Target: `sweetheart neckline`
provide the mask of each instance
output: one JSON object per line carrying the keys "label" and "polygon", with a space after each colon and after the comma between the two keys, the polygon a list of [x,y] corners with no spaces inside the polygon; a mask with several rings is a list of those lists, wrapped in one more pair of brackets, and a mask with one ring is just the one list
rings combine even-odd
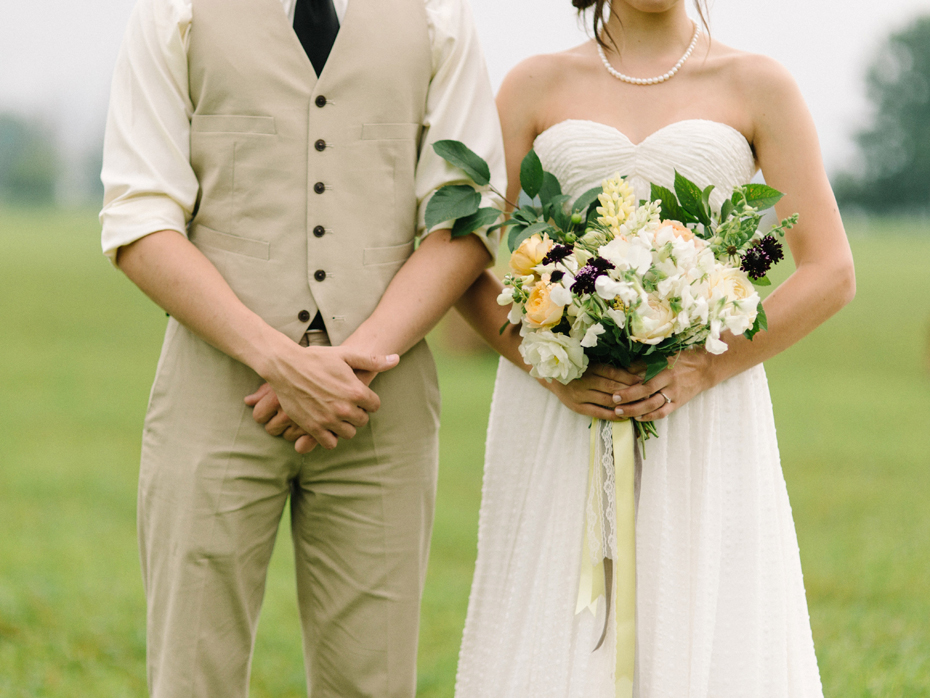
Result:
{"label": "sweetheart neckline", "polygon": [[590,124],[607,129],[623,137],[634,148],[640,147],[659,134],[667,130],[682,124],[693,123],[706,123],[723,127],[738,136],[740,140],[744,143],[752,155],[752,147],[748,140],[742,132],[730,125],[720,121],[699,118],[685,119],[672,122],[654,131],[637,143],[632,142],[628,135],[615,126],[591,120],[570,118],[556,123],[539,133],[536,137],[537,139],[560,126],[572,123],[579,123]]}

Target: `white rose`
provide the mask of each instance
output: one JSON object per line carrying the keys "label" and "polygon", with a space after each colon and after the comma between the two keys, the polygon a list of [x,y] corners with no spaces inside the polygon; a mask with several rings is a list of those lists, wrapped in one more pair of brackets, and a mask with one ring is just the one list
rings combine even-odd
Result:
{"label": "white rose", "polygon": [[521,355],[527,363],[532,366],[531,376],[549,380],[554,379],[566,384],[582,376],[588,365],[588,359],[579,342],[570,337],[547,330],[527,333],[519,348]]}
{"label": "white rose", "polygon": [[643,344],[655,345],[672,335],[674,330],[675,314],[666,300],[649,294],[646,303],[641,304],[635,311],[631,320],[630,337]]}

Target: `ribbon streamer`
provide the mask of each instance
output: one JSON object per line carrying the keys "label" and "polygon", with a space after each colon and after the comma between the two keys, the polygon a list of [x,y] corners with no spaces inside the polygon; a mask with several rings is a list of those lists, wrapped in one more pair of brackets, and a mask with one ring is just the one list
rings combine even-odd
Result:
{"label": "ribbon streamer", "polygon": [[[600,596],[605,595],[605,626],[595,650],[599,649],[605,639],[611,612],[611,596],[614,601],[614,617],[616,641],[615,693],[618,698],[632,698],[635,659],[636,603],[634,458],[635,436],[632,422],[626,420],[611,423],[612,448],[614,475],[616,551],[593,545],[593,550],[602,550],[604,557],[597,565],[592,559],[589,532],[599,541],[604,540],[603,508],[595,507],[595,513],[589,508],[586,517],[596,516],[594,521],[586,519],[576,614],[587,609],[594,613]],[[589,473],[589,496],[598,496],[605,480],[600,470],[600,460],[597,456],[601,421],[594,420],[591,430],[591,451]]]}

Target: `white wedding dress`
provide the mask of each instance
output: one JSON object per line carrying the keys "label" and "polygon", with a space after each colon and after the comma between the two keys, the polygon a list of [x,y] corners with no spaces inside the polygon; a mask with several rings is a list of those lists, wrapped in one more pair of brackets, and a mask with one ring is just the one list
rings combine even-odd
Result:
{"label": "white wedding dress", "polygon": [[[757,366],[695,397],[658,424],[659,438],[648,441],[645,460],[637,462],[637,645],[634,695],[638,698],[823,698],[813,645],[794,524],[780,463],[768,386],[763,366]],[[603,647],[593,652],[604,623],[604,598],[600,598],[597,617],[587,610],[575,615],[582,550],[589,462],[590,419],[572,412],[523,371],[501,359],[491,408],[479,529],[477,563],[460,655],[456,686],[456,698],[614,698],[612,628]],[[570,119],[540,134],[534,146],[545,168],[557,175],[566,193],[576,196],[616,173],[626,174],[638,198],[649,197],[649,181],[672,188],[674,168],[701,186],[716,184],[711,202],[718,208],[733,187],[748,182],[757,170],[746,138],[728,125],[704,120],[685,120],[665,127],[637,145],[611,126]]]}

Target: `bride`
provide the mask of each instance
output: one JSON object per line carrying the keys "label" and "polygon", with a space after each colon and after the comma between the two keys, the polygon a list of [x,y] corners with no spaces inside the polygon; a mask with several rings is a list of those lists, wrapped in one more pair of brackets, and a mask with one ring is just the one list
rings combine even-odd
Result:
{"label": "bride", "polygon": [[[761,169],[768,184],[787,193],[776,209],[780,218],[799,212],[801,221],[786,238],[797,269],[765,302],[769,330],[750,340],[725,336],[729,349],[720,356],[692,350],[648,383],[634,372],[597,366],[569,386],[532,379],[519,353],[517,328],[498,335],[508,310],[495,304],[501,284],[487,272],[457,305],[462,314],[502,355],[491,412],[479,530],[478,556],[456,681],[457,698],[592,698],[633,695],[648,698],[811,698],[822,694],[805,597],[796,535],[778,454],[771,404],[762,362],[792,345],[849,302],[854,293],[853,264],[840,216],[823,167],[813,122],[792,78],[775,61],[712,42],[688,16],[683,0],[572,0],[580,12],[592,7],[595,39],[564,53],[534,57],[517,66],[504,81],[498,100],[506,146],[511,201],[518,195],[520,161],[532,147],[568,193],[576,196],[618,172],[628,178],[638,198],[648,197],[650,181],[671,188],[675,169],[703,187],[714,183],[713,206]],[[601,595],[594,610],[576,611],[585,517],[591,418],[657,420],[659,438],[648,442],[647,457],[637,460],[635,678],[632,687],[614,672],[614,638],[610,622],[605,644],[593,651],[612,610]],[[707,9],[697,6],[702,25]]]}

